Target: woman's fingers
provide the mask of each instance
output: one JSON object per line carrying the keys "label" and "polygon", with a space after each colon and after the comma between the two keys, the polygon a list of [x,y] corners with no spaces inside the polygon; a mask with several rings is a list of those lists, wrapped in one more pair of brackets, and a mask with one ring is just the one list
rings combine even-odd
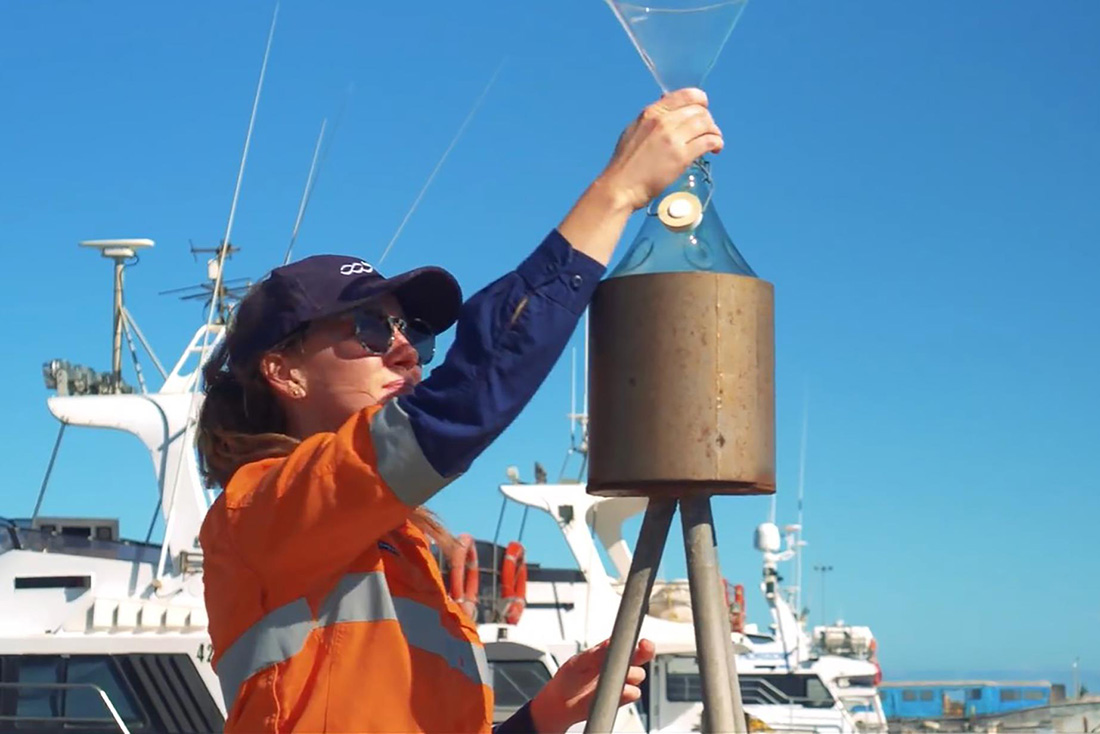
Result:
{"label": "woman's fingers", "polygon": [[677,131],[693,120],[704,119],[710,119],[710,113],[704,106],[692,104],[672,110],[666,112],[655,120],[656,124],[671,132]]}
{"label": "woman's fingers", "polygon": [[[566,663],[573,665],[579,670],[583,669],[598,668],[602,666],[608,652],[609,640],[606,640],[575,655]],[[655,644],[650,640],[643,638],[638,641],[637,645],[631,656],[631,665],[638,666],[648,663],[655,657]]]}
{"label": "woman's fingers", "polygon": [[639,687],[632,685],[626,685],[620,698],[619,706],[621,706],[636,702],[641,699],[641,691]]}
{"label": "woman's fingers", "polygon": [[643,111],[643,117],[651,110],[657,113],[667,110],[672,110],[691,105],[707,106],[709,102],[707,95],[702,89],[688,87],[676,90],[665,94],[658,100],[652,104]]}
{"label": "woman's fingers", "polygon": [[677,131],[681,137],[685,142],[689,142],[702,135],[710,133],[721,136],[721,132],[717,125],[708,111],[703,110],[699,113],[687,117],[679,124]]}
{"label": "woman's fingers", "polygon": [[643,665],[653,660],[655,656],[655,643],[648,639],[642,637],[639,641],[631,660],[631,664],[637,666]]}
{"label": "woman's fingers", "polygon": [[701,136],[688,143],[687,145],[691,161],[708,153],[720,153],[724,146],[724,141],[721,135],[709,133]]}

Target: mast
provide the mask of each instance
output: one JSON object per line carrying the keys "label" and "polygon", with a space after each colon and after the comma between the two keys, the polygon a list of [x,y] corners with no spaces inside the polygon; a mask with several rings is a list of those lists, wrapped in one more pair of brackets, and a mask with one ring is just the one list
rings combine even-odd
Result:
{"label": "mast", "polygon": [[801,549],[804,544],[802,539],[803,527],[804,487],[806,452],[808,432],[808,387],[807,389],[804,404],[800,450],[797,509],[797,526],[795,542],[796,550],[796,564],[794,610],[796,615],[800,615],[802,607],[802,554]]}

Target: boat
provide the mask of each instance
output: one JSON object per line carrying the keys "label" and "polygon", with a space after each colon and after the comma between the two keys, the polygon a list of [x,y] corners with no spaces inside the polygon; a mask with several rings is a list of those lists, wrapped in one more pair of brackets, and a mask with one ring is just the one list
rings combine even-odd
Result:
{"label": "boat", "polygon": [[[4,520],[0,541],[0,695],[0,720],[34,731],[58,731],[75,726],[93,731],[215,732],[225,724],[224,698],[214,671],[203,596],[202,553],[196,537],[214,493],[203,487],[191,443],[198,404],[198,365],[223,334],[225,309],[213,304],[213,317],[198,327],[157,391],[124,382],[119,361],[122,338],[137,324],[122,304],[121,279],[117,278],[114,365],[105,373],[57,359],[44,364],[48,410],[61,424],[50,467],[66,431],[74,428],[124,430],[140,439],[154,468],[154,493],[166,529],[161,544],[120,538],[117,518],[44,516],[39,513],[42,497],[29,517]],[[645,509],[644,498],[594,498],[580,482],[526,484],[516,481],[499,487],[506,501],[549,514],[561,530],[577,568],[555,569],[524,563],[526,585],[519,597],[500,595],[511,544],[477,543],[478,557],[491,563],[479,572],[491,593],[479,598],[480,633],[493,671],[499,721],[532,697],[569,656],[610,636],[631,554],[622,525]],[[742,590],[730,586],[731,625],[746,711],[757,727],[796,731],[861,731],[846,702],[858,689],[859,676],[835,661],[862,662],[836,655],[816,654],[767,570],[787,556],[765,551],[766,578],[762,586],[773,620],[769,633],[745,624]],[[690,605],[683,579],[658,582],[641,632],[658,646],[642,701],[619,712],[615,731],[689,731],[700,724],[702,707]],[[149,239],[87,242],[119,267],[153,244]],[[209,262],[210,294],[216,293],[220,257]]]}
{"label": "boat", "polygon": [[[225,718],[224,700],[211,664],[212,653],[203,598],[202,553],[196,538],[210,499],[200,480],[188,424],[198,404],[194,397],[200,357],[220,335],[224,325],[218,320],[199,327],[158,391],[136,388],[123,381],[119,361],[122,337],[137,326],[123,305],[121,276],[116,276],[114,366],[104,373],[57,359],[44,364],[44,382],[55,393],[45,403],[60,426],[49,469],[69,428],[122,430],[139,438],[152,462],[155,482],[147,499],[157,501],[166,528],[162,544],[120,538],[118,520],[110,517],[44,517],[38,512],[48,487],[49,471],[33,512],[28,517],[0,519],[0,723],[0,728],[45,732],[80,730],[88,733],[146,731],[201,734],[222,729]],[[132,261],[137,250],[153,246],[151,240],[110,240],[84,242],[115,262],[116,273]],[[104,457],[103,465],[87,471],[109,471],[115,457]]]}

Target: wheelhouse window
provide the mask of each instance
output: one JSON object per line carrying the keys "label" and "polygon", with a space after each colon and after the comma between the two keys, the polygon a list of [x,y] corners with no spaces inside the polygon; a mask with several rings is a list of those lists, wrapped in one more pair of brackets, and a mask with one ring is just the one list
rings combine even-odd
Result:
{"label": "wheelhouse window", "polygon": [[1028,689],[1024,691],[1024,699],[1031,701],[1042,701],[1046,699],[1046,692],[1039,689]]}
{"label": "wheelhouse window", "polygon": [[702,685],[697,662],[695,658],[683,657],[675,657],[668,660],[666,682],[666,699],[673,702],[691,702],[702,701]]}
{"label": "wheelhouse window", "polygon": [[58,656],[27,655],[8,658],[11,672],[6,672],[5,677],[15,698],[15,716],[20,719],[45,721],[61,719],[74,724],[116,724],[98,689],[103,691],[127,726],[132,729],[144,726],[145,722],[123,678],[110,657],[93,655],[72,657]]}
{"label": "wheelhouse window", "polygon": [[3,520],[0,520],[0,554],[9,550],[19,549],[20,545],[16,529],[13,525],[6,525]]}
{"label": "wheelhouse window", "polygon": [[912,690],[903,690],[902,693],[902,700],[905,702],[913,702],[917,701],[917,692]]}
{"label": "wheelhouse window", "polygon": [[920,700],[923,702],[929,702],[933,700],[933,691],[929,690],[921,690],[920,693]]}
{"label": "wheelhouse window", "polygon": [[514,660],[512,661],[491,661],[489,665],[492,672],[495,706],[502,708],[519,708],[536,695],[551,678],[549,671],[540,660]]}
{"label": "wheelhouse window", "polygon": [[1017,689],[1001,689],[999,693],[999,698],[1001,702],[1008,702],[1020,700],[1020,691]]}
{"label": "wheelhouse window", "polygon": [[973,701],[980,700],[982,697],[982,689],[978,688],[971,688],[968,691],[967,699]]}
{"label": "wheelhouse window", "polygon": [[[788,705],[793,703],[813,708],[832,708],[835,704],[835,700],[818,676],[810,674],[756,674],[739,676],[743,702],[747,704],[774,705]],[[673,657],[668,661],[665,687],[667,700],[674,702],[702,702],[702,686],[697,661],[694,657]]]}
{"label": "wheelhouse window", "polygon": [[838,679],[838,685],[845,687],[861,687],[870,688],[875,687],[874,676],[850,676],[850,677]]}
{"label": "wheelhouse window", "polygon": [[176,732],[180,734],[206,734],[224,729],[225,718],[191,656],[183,652],[158,653],[21,655],[0,655],[0,730],[50,734],[72,731],[81,734],[118,734],[119,727],[99,691],[103,692],[130,732]]}

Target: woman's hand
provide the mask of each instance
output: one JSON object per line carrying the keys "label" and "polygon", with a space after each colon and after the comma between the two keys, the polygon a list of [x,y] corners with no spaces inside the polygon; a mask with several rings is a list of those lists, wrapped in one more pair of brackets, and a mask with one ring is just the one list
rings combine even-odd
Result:
{"label": "woman's hand", "polygon": [[[558,734],[566,731],[570,726],[587,719],[599,676],[608,647],[608,640],[598,645],[575,655],[565,662],[554,676],[531,702],[530,712],[538,734]],[[646,676],[642,666],[654,659],[655,649],[653,642],[642,638],[634,652],[620,699],[620,707],[637,701],[641,695],[639,686]]]}
{"label": "woman's hand", "polygon": [[686,88],[665,95],[645,109],[622,133],[610,162],[601,177],[608,187],[617,192],[634,211],[644,207],[682,174],[693,161],[708,152],[719,153],[724,143],[721,132],[710,115],[707,96],[701,89]]}
{"label": "woman's hand", "polygon": [[723,146],[723,139],[707,108],[708,102],[705,93],[698,89],[686,88],[667,94],[649,106],[621,134],[610,162],[557,228],[574,248],[604,265],[608,265],[630,215],[647,204],[682,175],[692,161],[708,152],[719,152]]}

